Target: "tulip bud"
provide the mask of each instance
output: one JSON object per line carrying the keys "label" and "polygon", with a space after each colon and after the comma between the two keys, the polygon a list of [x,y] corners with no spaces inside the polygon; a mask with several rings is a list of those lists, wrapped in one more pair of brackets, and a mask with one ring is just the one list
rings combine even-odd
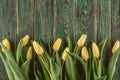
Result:
{"label": "tulip bud", "polygon": [[87,62],[89,58],[89,56],[87,48],[84,46],[81,51],[81,55],[83,59]]}
{"label": "tulip bud", "polygon": [[67,47],[66,47],[63,52],[61,56],[62,60],[65,61],[66,61],[67,57],[67,52],[69,52],[69,48]]}
{"label": "tulip bud", "polygon": [[11,49],[10,43],[8,39],[4,39],[2,42],[2,43],[8,50],[9,52]]}
{"label": "tulip bud", "polygon": [[112,53],[114,54],[120,46],[120,42],[117,40],[114,44],[113,48],[112,49]]}
{"label": "tulip bud", "polygon": [[82,34],[82,35],[79,39],[77,43],[79,47],[82,47],[85,43],[87,36],[86,34]]}
{"label": "tulip bud", "polygon": [[58,51],[61,45],[62,40],[63,39],[59,38],[54,42],[53,47],[53,49],[56,53]]}
{"label": "tulip bud", "polygon": [[32,58],[32,47],[30,46],[27,52],[26,56],[27,60],[31,60]]}
{"label": "tulip bud", "polygon": [[43,48],[35,41],[33,41],[33,47],[35,51],[38,55],[42,55],[43,53]]}
{"label": "tulip bud", "polygon": [[23,42],[22,46],[26,46],[28,43],[30,37],[31,36],[27,35],[23,38]]}
{"label": "tulip bud", "polygon": [[98,47],[96,43],[94,41],[92,44],[92,50],[94,57],[99,58],[100,56],[100,52]]}

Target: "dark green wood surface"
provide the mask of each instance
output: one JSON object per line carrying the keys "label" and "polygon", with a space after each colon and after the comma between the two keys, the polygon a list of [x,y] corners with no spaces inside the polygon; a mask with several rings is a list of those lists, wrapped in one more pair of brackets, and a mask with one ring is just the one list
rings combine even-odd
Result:
{"label": "dark green wood surface", "polygon": [[[4,38],[9,38],[12,44],[13,50],[16,48],[16,44],[19,40],[22,37],[27,34],[31,35],[31,39],[35,39],[36,40],[41,39],[43,42],[48,43],[48,41],[52,41],[52,42],[58,37],[64,38],[68,35],[72,36],[72,41],[75,43],[78,39],[82,33],[86,33],[88,36],[87,42],[89,45],[91,41],[101,42],[100,41],[101,39],[106,36],[108,37],[108,40],[106,48],[109,50],[111,49],[111,46],[116,39],[120,40],[120,0],[0,0],[0,41]],[[7,76],[2,62],[0,58],[0,80],[7,80]],[[120,80],[120,75],[119,77],[120,72],[116,72],[115,79]],[[120,71],[120,60],[119,60],[117,68],[118,71]]]}

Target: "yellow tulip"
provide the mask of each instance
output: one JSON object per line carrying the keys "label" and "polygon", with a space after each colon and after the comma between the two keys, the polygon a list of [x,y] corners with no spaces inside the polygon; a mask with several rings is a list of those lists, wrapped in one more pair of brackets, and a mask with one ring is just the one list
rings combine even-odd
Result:
{"label": "yellow tulip", "polygon": [[23,42],[22,46],[26,46],[28,43],[30,37],[31,36],[27,35],[23,38]]}
{"label": "yellow tulip", "polygon": [[114,44],[113,48],[112,49],[112,53],[114,54],[120,46],[120,42],[117,40]]}
{"label": "yellow tulip", "polygon": [[58,51],[61,45],[62,40],[63,39],[59,38],[54,42],[53,47],[53,49],[56,53]]}
{"label": "yellow tulip", "polygon": [[4,39],[2,42],[2,43],[8,50],[9,52],[11,49],[10,43],[8,39]]}
{"label": "yellow tulip", "polygon": [[43,53],[43,48],[35,41],[33,41],[33,47],[35,51],[38,55],[42,55]]}
{"label": "yellow tulip", "polygon": [[69,52],[69,48],[67,47],[66,47],[63,52],[61,56],[62,60],[65,61],[66,61],[67,57],[67,52]]}
{"label": "yellow tulip", "polygon": [[86,34],[82,34],[82,35],[79,39],[77,43],[78,45],[78,47],[82,47],[85,43],[87,36]]}
{"label": "yellow tulip", "polygon": [[94,41],[92,44],[92,51],[95,58],[99,58],[100,56],[100,52],[98,47],[96,43]]}
{"label": "yellow tulip", "polygon": [[28,49],[26,56],[27,60],[31,60],[32,58],[32,48],[31,45]]}
{"label": "yellow tulip", "polygon": [[83,59],[87,62],[89,58],[89,56],[87,48],[84,46],[81,51],[81,55]]}

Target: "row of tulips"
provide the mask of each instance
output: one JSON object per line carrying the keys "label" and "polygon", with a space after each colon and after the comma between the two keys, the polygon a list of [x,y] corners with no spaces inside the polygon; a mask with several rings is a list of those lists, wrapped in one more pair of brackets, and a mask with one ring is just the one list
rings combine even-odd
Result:
{"label": "row of tulips", "polygon": [[[0,55],[5,67],[9,80],[29,80],[30,78],[29,73],[31,70],[29,69],[30,65],[30,61],[32,60],[33,56],[33,48],[36,55],[36,56],[38,60],[35,59],[34,62],[33,71],[34,73],[33,74],[35,78],[35,80],[112,80],[115,72],[116,65],[120,52],[120,47],[119,49],[120,43],[119,41],[116,41],[112,49],[112,53],[114,53],[110,59],[108,57],[109,61],[107,69],[104,65],[104,57],[105,53],[103,52],[107,52],[108,55],[110,53],[104,49],[107,41],[107,38],[103,39],[98,45],[94,42],[92,42],[92,48],[88,48],[85,45],[87,37],[86,33],[85,35],[84,33],[80,38],[75,46],[73,46],[72,42],[69,36],[67,38],[68,45],[67,46],[63,51],[62,53],[59,53],[60,48],[62,44],[62,39],[60,38],[57,39],[54,43],[52,47],[49,47],[52,52],[53,52],[51,56],[47,49],[45,49],[41,42],[39,43],[35,41],[30,41],[32,42],[32,46],[29,47],[26,53],[26,59],[24,58],[25,56],[25,54],[23,54],[22,49],[28,44],[29,40],[29,35],[27,35],[19,41],[16,51],[15,57],[13,56],[10,43],[8,39],[5,39],[1,42],[0,43],[1,46]],[[42,67],[41,68],[41,69],[38,68]],[[38,62],[39,60],[39,64]]]}

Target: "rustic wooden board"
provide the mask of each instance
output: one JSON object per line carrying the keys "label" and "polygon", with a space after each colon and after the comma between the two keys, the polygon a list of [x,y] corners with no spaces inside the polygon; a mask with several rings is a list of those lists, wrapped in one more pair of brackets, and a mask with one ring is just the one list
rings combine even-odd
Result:
{"label": "rustic wooden board", "polygon": [[[111,22],[112,20],[111,24],[112,28],[111,29],[112,37],[111,35],[111,39],[113,45],[116,40],[120,40],[120,0],[112,0],[111,3],[111,9],[112,7],[111,12],[111,19],[112,17]],[[120,72],[120,56],[117,63],[117,65],[115,75],[114,74],[113,80],[119,80],[120,78],[119,74],[120,74],[119,70]]]}
{"label": "rustic wooden board", "polygon": [[16,31],[18,39],[19,41],[19,37],[20,38],[26,35],[27,34],[31,35],[32,39],[33,38],[33,34],[34,28],[33,27],[34,23],[33,18],[34,20],[33,16],[34,12],[34,0],[15,0],[16,2],[16,26],[17,30]]}
{"label": "rustic wooden board", "polygon": [[[15,45],[16,40],[15,42],[16,38],[16,24],[15,9],[15,0],[0,0],[0,40],[4,38],[9,38],[11,43],[13,44],[12,46],[14,49]],[[5,68],[4,70],[4,66],[1,59],[0,60],[0,80],[7,80],[8,79],[6,73]]]}
{"label": "rustic wooden board", "polygon": [[48,42],[49,40],[53,40],[53,29],[54,31],[53,26],[54,21],[53,10],[53,0],[35,0],[35,17],[34,15],[35,22],[34,26],[35,32],[34,30],[35,35],[35,39],[38,39],[36,40],[41,39],[43,40],[41,41]]}
{"label": "rustic wooden board", "polygon": [[[76,43],[76,42],[83,33],[86,33],[88,36],[87,43],[91,45],[91,41],[100,42],[100,41],[103,37],[107,36],[108,38],[106,49],[111,49],[111,46],[115,40],[120,39],[120,0],[0,0],[0,41],[4,38],[9,38],[12,44],[13,50],[16,46],[16,42],[18,42],[20,38],[27,34],[29,34],[30,35],[32,39],[38,40],[41,39],[46,45],[50,41],[55,41],[58,37],[65,38],[68,34],[71,37],[73,42]],[[6,75],[2,61],[0,59],[0,80],[7,80],[7,76],[3,76]],[[116,74],[113,79],[120,79],[119,73],[116,72]],[[119,71],[120,69],[120,63],[118,62],[117,70]],[[108,61],[105,62],[108,63]],[[105,55],[108,56],[110,55]]]}

